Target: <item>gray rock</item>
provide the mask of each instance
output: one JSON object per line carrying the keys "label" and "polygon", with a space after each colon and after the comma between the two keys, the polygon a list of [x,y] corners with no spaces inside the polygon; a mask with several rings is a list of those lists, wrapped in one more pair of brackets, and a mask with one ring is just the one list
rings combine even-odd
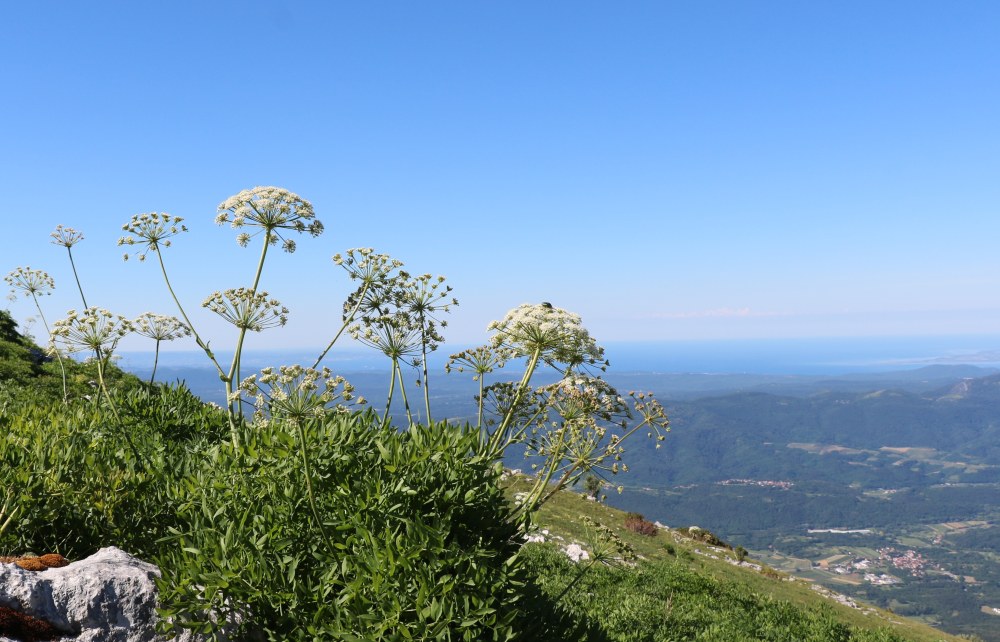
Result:
{"label": "gray rock", "polygon": [[[161,639],[156,633],[156,588],[154,580],[160,573],[156,566],[137,559],[115,547],[107,547],[87,558],[62,567],[35,572],[22,569],[13,564],[0,564],[0,606],[7,606],[48,622],[67,636],[61,639],[82,642],[154,642]],[[195,638],[186,632],[176,639],[194,642]],[[13,642],[10,638],[4,637],[0,631],[0,642]]]}

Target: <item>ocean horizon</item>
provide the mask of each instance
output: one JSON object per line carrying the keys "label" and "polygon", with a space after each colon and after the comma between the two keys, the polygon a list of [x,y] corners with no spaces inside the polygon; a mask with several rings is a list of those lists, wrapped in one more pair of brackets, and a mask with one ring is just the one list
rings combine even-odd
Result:
{"label": "ocean horizon", "polygon": [[[862,337],[611,342],[603,345],[614,372],[727,374],[732,373],[782,375],[837,375],[913,369],[933,365],[972,365],[990,368],[1000,366],[1000,334],[909,337]],[[322,364],[344,374],[379,372],[387,367],[386,358],[370,349],[354,346],[335,348],[324,360]],[[245,349],[243,355],[244,372],[269,366],[296,364],[311,365],[322,349],[323,348]],[[213,369],[201,350],[163,350],[159,357],[159,367]],[[150,351],[119,351],[121,368],[135,372],[148,372],[152,367],[154,352]],[[429,358],[429,367],[441,370],[451,354],[473,346],[469,344],[452,344],[443,346]],[[228,364],[233,353],[218,349],[219,363]]]}

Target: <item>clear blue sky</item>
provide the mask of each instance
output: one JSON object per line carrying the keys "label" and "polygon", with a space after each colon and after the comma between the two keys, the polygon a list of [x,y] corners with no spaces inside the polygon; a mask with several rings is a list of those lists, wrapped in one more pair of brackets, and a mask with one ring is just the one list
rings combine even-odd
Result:
{"label": "clear blue sky", "polygon": [[[373,246],[404,260],[413,271],[447,275],[462,305],[452,314],[451,341],[482,341],[486,324],[520,303],[546,300],[577,312],[600,340],[962,334],[1000,331],[1000,216],[1000,4],[993,2],[572,2],[8,2],[1,9],[0,183],[3,189],[0,274],[26,264],[54,275],[58,291],[44,302],[52,319],[78,304],[64,250],[47,242],[57,223],[78,228],[88,237],[74,249],[89,301],[124,314],[173,311],[154,263],[122,263],[116,241],[130,215],[155,210],[183,216],[191,229],[165,255],[180,291],[193,309],[212,291],[248,284],[259,247],[238,248],[233,230],[213,224],[217,203],[246,187],[278,184],[312,201],[327,233],[302,240],[295,255],[274,254],[263,285],[291,309],[290,326],[254,337],[249,347],[305,347],[325,343],[349,286],[329,256],[350,247]],[[206,335],[223,347],[232,336],[205,314],[198,315]],[[9,306],[19,320],[33,313],[23,299]]]}

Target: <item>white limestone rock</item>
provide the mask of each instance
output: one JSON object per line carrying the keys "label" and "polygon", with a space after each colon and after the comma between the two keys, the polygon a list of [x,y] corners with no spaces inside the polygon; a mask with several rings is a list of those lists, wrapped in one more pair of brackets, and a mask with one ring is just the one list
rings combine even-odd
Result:
{"label": "white limestone rock", "polygon": [[[156,589],[154,580],[160,573],[156,566],[137,559],[115,547],[106,547],[87,558],[60,568],[52,568],[42,571],[27,571],[13,564],[0,564],[0,606],[7,606],[48,622],[65,635],[61,640],[80,642],[158,642],[161,638],[156,635]],[[196,638],[185,632],[176,639],[193,642]],[[4,637],[0,631],[0,642],[15,642],[10,638]]]}

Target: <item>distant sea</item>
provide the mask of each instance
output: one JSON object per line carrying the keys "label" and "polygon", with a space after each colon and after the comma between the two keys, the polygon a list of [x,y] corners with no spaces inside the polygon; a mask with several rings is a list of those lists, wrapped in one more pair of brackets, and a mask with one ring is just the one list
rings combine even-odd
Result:
{"label": "distant sea", "polygon": [[689,341],[607,344],[607,350],[614,369],[623,371],[678,373],[737,373],[783,375],[833,375],[913,369],[930,365],[975,365],[985,367],[997,367],[1000,363],[1000,334],[922,337],[884,337]]}
{"label": "distant sea", "polygon": [[[951,336],[726,340],[636,342],[616,342],[604,344],[608,357],[615,372],[698,373],[734,373],[792,375],[825,375],[902,370],[938,364],[964,364],[992,367],[1000,366],[1000,334]],[[384,358],[370,350],[343,349],[331,353],[323,363],[343,374],[384,371],[387,364]],[[319,350],[296,349],[283,350],[249,350],[244,353],[245,370],[267,366],[298,363],[310,366]],[[163,351],[160,356],[160,367],[185,368],[211,368],[208,361],[201,351]],[[148,371],[152,364],[153,352],[122,352],[120,366],[131,371]],[[441,369],[449,354],[471,346],[462,345],[446,345],[431,358],[430,366]],[[230,356],[219,350],[220,363],[228,364]]]}
{"label": "distant sea", "polygon": [[[1000,334],[983,336],[800,339],[634,342],[621,342],[604,344],[611,364],[608,376],[640,373],[654,375],[665,374],[846,375],[908,370],[933,365],[972,365],[987,368],[1000,368]],[[185,380],[194,392],[204,398],[222,404],[224,397],[217,373],[201,351],[161,351],[156,380],[163,381]],[[384,398],[389,361],[370,350],[348,348],[333,351],[323,362],[336,373],[346,375],[368,399]],[[285,350],[250,350],[244,353],[242,374],[246,376],[266,366],[296,364],[311,365],[319,350],[289,349]],[[153,352],[122,352],[119,365],[143,378],[149,376],[153,361]],[[471,376],[455,374],[444,381],[435,377],[438,393],[448,395],[471,383]],[[430,360],[431,372],[441,372],[449,355],[470,346],[451,345],[442,347]],[[519,367],[512,363],[505,372],[508,378],[516,377]],[[231,356],[220,351],[217,356],[227,368]],[[460,396],[471,398],[471,387]]]}

